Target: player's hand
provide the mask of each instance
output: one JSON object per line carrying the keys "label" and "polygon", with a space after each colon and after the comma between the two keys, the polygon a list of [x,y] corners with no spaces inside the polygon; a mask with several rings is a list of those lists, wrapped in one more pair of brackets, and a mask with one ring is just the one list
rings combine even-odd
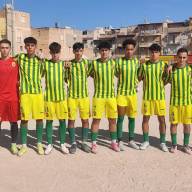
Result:
{"label": "player's hand", "polygon": [[71,61],[64,61],[64,64],[65,68],[69,68],[71,65]]}

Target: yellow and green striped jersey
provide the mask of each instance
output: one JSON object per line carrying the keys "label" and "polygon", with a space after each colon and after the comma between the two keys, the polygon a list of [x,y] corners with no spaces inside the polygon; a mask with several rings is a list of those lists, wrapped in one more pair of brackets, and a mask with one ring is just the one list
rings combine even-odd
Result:
{"label": "yellow and green striped jersey", "polygon": [[126,59],[125,57],[121,58],[118,58],[116,61],[115,73],[118,79],[117,92],[118,95],[124,95],[122,96],[132,95],[136,94],[136,88],[138,81],[137,73],[138,73],[139,66],[139,62],[137,58]]}
{"label": "yellow and green striped jersey", "polygon": [[71,61],[71,65],[68,69],[67,67],[67,74],[68,90],[68,97],[71,98],[83,98],[88,97],[88,84],[87,80],[88,74],[88,67],[89,61],[85,59],[80,60],[82,61],[77,62],[74,60]]}
{"label": "yellow and green striped jersey", "polygon": [[17,56],[17,60],[19,65],[20,83],[20,93],[23,94],[27,93],[30,94],[37,94],[42,93],[42,87],[41,83],[42,73],[42,61],[37,56],[31,57],[31,58],[27,56],[27,54],[22,53]]}
{"label": "yellow and green striped jersey", "polygon": [[65,98],[65,76],[64,63],[63,61],[55,62],[54,62],[50,60],[45,60],[44,62],[44,66],[45,84],[45,92],[44,97],[45,101],[53,101],[51,102],[58,101],[63,101]]}
{"label": "yellow and green striped jersey", "polygon": [[94,97],[97,98],[114,98],[115,96],[114,84],[115,68],[115,61],[111,59],[105,62],[103,62],[99,59],[92,61],[89,68],[89,74],[93,77],[94,81]]}
{"label": "yellow and green striped jersey", "polygon": [[159,61],[155,63],[150,62],[152,61],[147,61],[147,62],[141,65],[141,74],[143,81],[143,99],[146,100],[164,100],[165,98],[165,97],[164,78],[167,65],[163,61]]}
{"label": "yellow and green striped jersey", "polygon": [[175,106],[180,106],[191,105],[192,103],[192,88],[191,84],[192,80],[192,67],[188,65],[186,65],[186,66],[182,68],[178,68],[174,66],[170,75],[171,91],[170,105]]}

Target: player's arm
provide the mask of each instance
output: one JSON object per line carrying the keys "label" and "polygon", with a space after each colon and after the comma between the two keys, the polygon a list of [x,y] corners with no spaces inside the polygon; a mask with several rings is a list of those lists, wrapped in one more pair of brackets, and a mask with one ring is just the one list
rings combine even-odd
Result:
{"label": "player's arm", "polygon": [[169,65],[165,64],[164,71],[162,77],[162,79],[164,83],[164,85],[168,84],[170,80],[170,76],[171,74],[172,68],[171,71],[168,71],[168,69]]}
{"label": "player's arm", "polygon": [[89,61],[88,66],[87,76],[89,76],[93,78],[94,78],[94,74],[93,61]]}
{"label": "player's arm", "polygon": [[136,70],[135,79],[135,84],[136,88],[139,82],[138,76],[140,64],[138,60],[135,61],[136,67],[135,65],[136,69],[135,72]]}
{"label": "player's arm", "polygon": [[65,66],[63,70],[64,70],[64,80],[67,85],[68,83],[70,74],[69,74],[70,72],[69,68],[65,68]]}
{"label": "player's arm", "polygon": [[140,61],[139,66],[137,70],[137,73],[138,81],[142,81],[144,78],[144,73],[143,62],[142,64]]}
{"label": "player's arm", "polygon": [[117,59],[115,59],[115,75],[118,79],[119,75],[119,70],[120,72],[119,67],[119,60]]}
{"label": "player's arm", "polygon": [[40,62],[39,60],[41,67],[40,65],[40,69],[41,77],[44,77],[46,72],[45,69],[45,65],[46,59],[40,59]]}
{"label": "player's arm", "polygon": [[167,66],[167,72],[169,75],[172,71],[172,70],[174,63],[174,61],[171,60],[171,62],[170,60]]}

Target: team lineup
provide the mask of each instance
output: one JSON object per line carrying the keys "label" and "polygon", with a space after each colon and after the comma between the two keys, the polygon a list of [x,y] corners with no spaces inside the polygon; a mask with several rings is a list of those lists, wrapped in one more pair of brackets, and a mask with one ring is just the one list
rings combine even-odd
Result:
{"label": "team lineup", "polygon": [[[123,42],[124,56],[119,58],[114,59],[110,57],[111,44],[106,41],[99,42],[98,49],[101,57],[92,61],[83,58],[84,45],[78,42],[73,45],[74,60],[68,61],[64,61],[60,60],[61,45],[56,42],[50,43],[49,48],[51,59],[44,59],[40,58],[36,55],[37,41],[34,37],[27,37],[24,41],[26,52],[19,54],[14,57],[10,57],[11,43],[7,38],[0,41],[0,51],[1,55],[0,64],[0,123],[6,121],[10,121],[11,143],[10,151],[15,155],[22,156],[28,151],[27,140],[28,121],[32,119],[36,120],[37,151],[39,155],[50,154],[53,149],[53,121],[58,119],[59,123],[58,133],[60,144],[60,150],[65,154],[69,153],[74,154],[77,149],[77,142],[75,136],[75,124],[78,110],[82,124],[82,136],[80,148],[87,153],[91,152],[96,154],[98,151],[97,139],[101,120],[104,116],[108,119],[111,142],[110,148],[116,152],[124,151],[124,147],[122,139],[124,117],[128,116],[128,146],[137,150],[145,150],[150,146],[149,137],[149,124],[150,116],[156,115],[159,123],[160,140],[159,148],[164,152],[169,152],[168,148],[166,144],[166,127],[165,118],[166,114],[165,91],[166,84],[171,83],[169,115],[171,138],[172,144],[170,148],[171,153],[177,152],[177,127],[179,123],[183,124],[183,151],[188,154],[192,154],[192,152],[189,146],[190,140],[190,133],[192,121],[192,66],[188,65],[187,61],[188,53],[187,49],[183,48],[178,49],[176,62],[169,65],[160,60],[161,46],[157,44],[152,44],[149,48],[150,56],[149,60],[144,61],[140,61],[134,55],[136,44],[134,39],[128,39]],[[135,123],[137,115],[137,86],[140,81],[143,81],[143,98],[141,110],[143,115],[142,129],[143,131],[143,141],[139,146],[135,141],[134,137],[135,131]],[[94,95],[92,101],[92,109],[90,112],[90,102],[88,86],[88,77],[93,78],[94,84]],[[45,149],[42,143],[43,131],[43,119],[46,119],[46,137],[47,145]],[[21,119],[20,129],[21,143],[21,148],[17,147],[18,123]],[[66,133],[68,129],[70,144],[69,149],[66,145]],[[91,128],[91,148],[88,142],[88,135],[90,126]],[[45,90],[43,91],[41,81],[43,77],[45,80]],[[117,78],[117,90],[115,90],[115,78]],[[89,125],[89,118],[93,118],[91,126]],[[64,89],[67,84],[67,93]]]}

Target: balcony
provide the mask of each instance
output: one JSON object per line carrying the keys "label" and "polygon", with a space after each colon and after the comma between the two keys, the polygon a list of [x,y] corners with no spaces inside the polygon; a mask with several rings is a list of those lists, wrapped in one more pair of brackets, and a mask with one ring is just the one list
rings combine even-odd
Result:
{"label": "balcony", "polygon": [[139,36],[161,36],[162,34],[162,32],[161,34],[159,30],[146,30],[144,31],[140,31]]}
{"label": "balcony", "polygon": [[138,46],[141,47],[145,48],[146,47],[151,47],[149,46],[153,43],[149,42],[151,43],[139,43]]}
{"label": "balcony", "polygon": [[168,33],[182,33],[187,31],[189,29],[186,27],[175,27],[173,28],[168,28]]}

